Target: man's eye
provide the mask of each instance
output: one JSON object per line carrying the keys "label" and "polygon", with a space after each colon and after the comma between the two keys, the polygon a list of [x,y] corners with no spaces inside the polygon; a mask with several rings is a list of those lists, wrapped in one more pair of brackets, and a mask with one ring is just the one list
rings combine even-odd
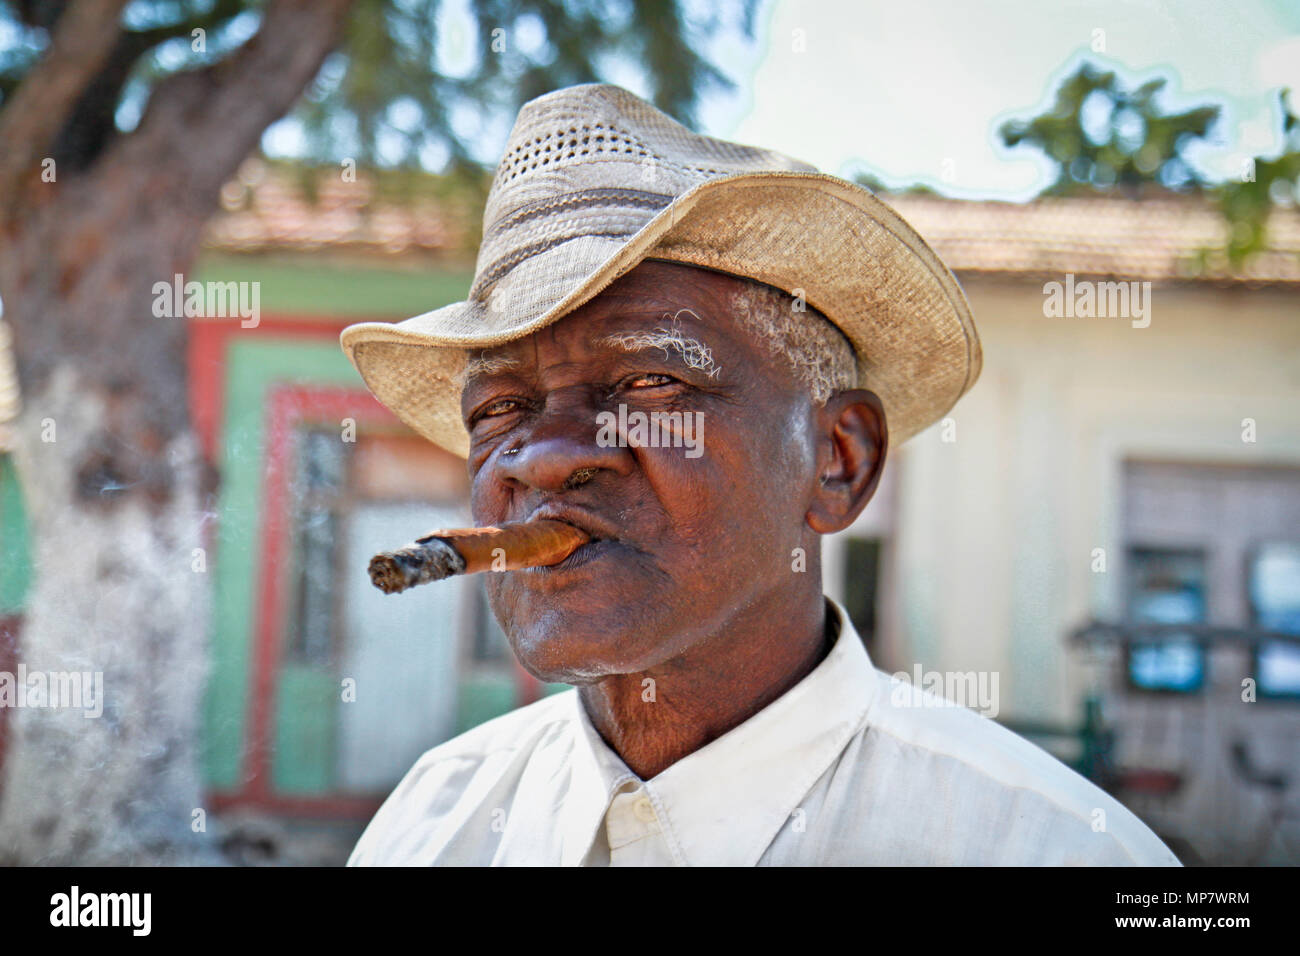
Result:
{"label": "man's eye", "polygon": [[677,380],[670,376],[658,373],[645,373],[630,377],[624,381],[625,387],[634,388],[644,388],[661,386],[675,383]]}
{"label": "man's eye", "polygon": [[490,403],[479,410],[475,416],[475,420],[487,417],[506,414],[516,409],[519,403],[513,399],[502,399]]}

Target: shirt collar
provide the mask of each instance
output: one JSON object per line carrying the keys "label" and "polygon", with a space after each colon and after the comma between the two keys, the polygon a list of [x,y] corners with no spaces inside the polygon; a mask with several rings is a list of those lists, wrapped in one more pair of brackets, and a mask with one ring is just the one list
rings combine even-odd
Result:
{"label": "shirt collar", "polygon": [[[667,768],[645,784],[673,854],[682,863],[699,866],[747,866],[755,864],[783,826],[788,824],[802,799],[864,723],[876,689],[874,668],[862,642],[842,606],[827,597],[827,608],[839,632],[829,655],[796,685],[743,723]],[[570,789],[561,813],[564,865],[577,865],[586,857],[616,791],[637,778],[595,730],[576,693],[571,695],[576,739],[572,760]]]}

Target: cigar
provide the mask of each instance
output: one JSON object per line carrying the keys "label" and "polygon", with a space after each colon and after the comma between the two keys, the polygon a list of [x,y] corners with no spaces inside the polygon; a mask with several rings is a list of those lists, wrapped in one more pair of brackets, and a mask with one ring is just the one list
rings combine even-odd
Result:
{"label": "cigar", "polygon": [[512,570],[558,564],[591,539],[586,532],[560,521],[541,519],[492,527],[433,531],[396,550],[377,554],[371,559],[368,571],[373,584],[386,594],[398,593],[414,586],[460,574],[470,574],[488,570]]}

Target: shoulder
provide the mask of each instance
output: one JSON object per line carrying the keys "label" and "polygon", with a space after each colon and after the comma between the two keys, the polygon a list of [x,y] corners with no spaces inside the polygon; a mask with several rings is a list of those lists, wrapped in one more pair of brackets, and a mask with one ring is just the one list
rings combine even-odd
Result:
{"label": "shoulder", "polygon": [[1007,864],[1178,865],[1177,859],[1147,826],[1106,792],[1040,748],[991,719],[966,708],[953,706],[937,696],[876,670],[877,686],[861,739],[872,760],[891,768],[901,811],[924,825],[929,814],[935,827],[972,847],[971,858],[951,862],[976,862],[976,857]]}
{"label": "shoulder", "polygon": [[526,769],[540,751],[561,759],[567,755],[577,692],[571,689],[548,697],[483,723],[425,752],[405,775],[370,822],[349,859],[349,865],[397,865],[432,862],[453,843],[456,828],[490,822],[492,808],[510,806],[512,795]]}

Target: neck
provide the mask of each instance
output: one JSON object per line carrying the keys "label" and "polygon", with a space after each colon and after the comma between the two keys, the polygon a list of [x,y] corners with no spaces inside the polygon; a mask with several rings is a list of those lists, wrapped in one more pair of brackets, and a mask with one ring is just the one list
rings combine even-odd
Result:
{"label": "neck", "polygon": [[826,605],[818,585],[817,592],[792,598],[789,594],[774,595],[733,616],[718,632],[680,657],[641,673],[612,676],[579,688],[579,696],[592,723],[603,738],[637,776],[646,781],[750,718],[798,683],[826,657],[832,643]]}

